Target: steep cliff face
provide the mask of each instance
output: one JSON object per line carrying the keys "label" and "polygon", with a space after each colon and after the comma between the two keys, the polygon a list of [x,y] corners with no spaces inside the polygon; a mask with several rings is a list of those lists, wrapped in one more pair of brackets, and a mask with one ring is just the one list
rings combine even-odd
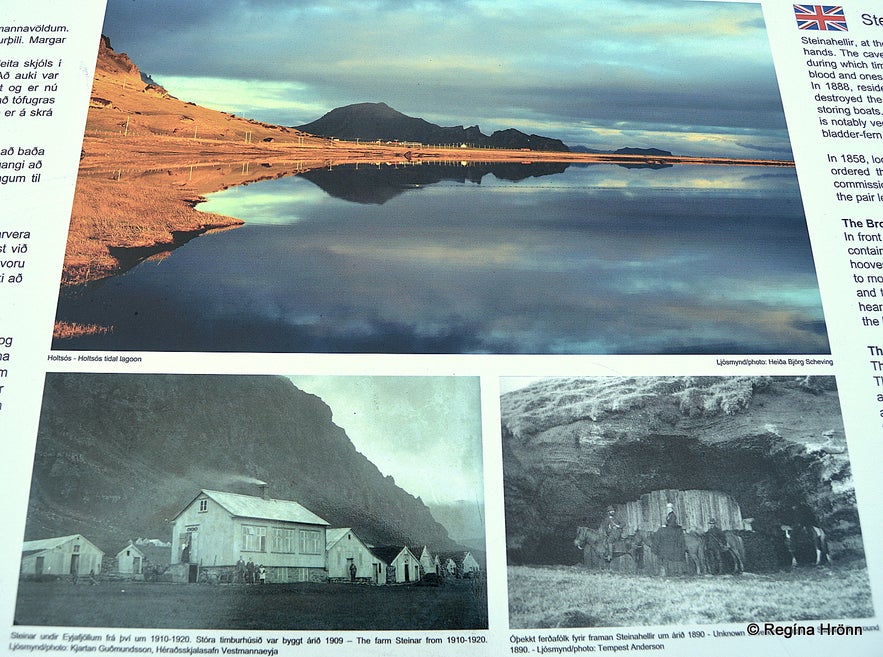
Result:
{"label": "steep cliff face", "polygon": [[102,35],[100,39],[97,64],[99,70],[104,72],[130,76],[133,81],[141,81],[141,76],[139,69],[125,53],[118,53],[113,50],[109,37]]}
{"label": "steep cliff face", "polygon": [[157,93],[166,94],[166,90],[160,86],[155,84],[151,78],[141,72],[137,66],[126,53],[119,53],[113,50],[108,36],[102,35],[100,40],[96,68],[97,76],[112,76],[132,88],[138,90],[150,90]]}
{"label": "steep cliff face", "polygon": [[28,539],[81,532],[107,551],[138,536],[170,538],[169,520],[203,488],[258,495],[257,482],[269,482],[271,497],[296,500],[335,526],[351,526],[370,543],[425,543],[443,548],[452,546],[445,529],[433,519],[426,505],[402,490],[355,449],[344,431],[332,422],[331,410],[321,399],[297,389],[287,378],[261,376],[54,374],[47,375],[34,467],[26,533]]}
{"label": "steep cliff face", "polygon": [[579,558],[571,546],[577,525],[598,526],[608,504],[622,504],[639,499],[642,494],[665,489],[719,491],[733,496],[745,518],[754,518],[755,535],[774,541],[780,535],[780,526],[810,515],[828,533],[833,550],[843,555],[862,555],[861,534],[834,378],[738,377],[613,377],[588,379],[549,379],[501,397],[507,543],[511,563],[572,563]]}

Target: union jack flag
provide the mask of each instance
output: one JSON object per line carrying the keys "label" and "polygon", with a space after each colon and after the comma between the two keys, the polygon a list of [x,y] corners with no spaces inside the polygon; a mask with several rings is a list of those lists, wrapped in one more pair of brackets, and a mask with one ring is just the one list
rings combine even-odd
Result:
{"label": "union jack flag", "polygon": [[794,4],[793,6],[798,28],[802,30],[829,31],[848,31],[844,10],[842,6],[799,4]]}

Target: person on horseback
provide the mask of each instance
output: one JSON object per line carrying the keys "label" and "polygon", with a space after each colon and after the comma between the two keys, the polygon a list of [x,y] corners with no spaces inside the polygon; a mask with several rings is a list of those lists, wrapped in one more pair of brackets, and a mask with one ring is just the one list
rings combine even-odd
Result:
{"label": "person on horseback", "polygon": [[665,522],[664,526],[670,528],[680,528],[674,508],[673,504],[670,502],[666,504],[666,513]]}
{"label": "person on horseback", "polygon": [[605,559],[608,563],[613,560],[614,545],[622,540],[623,523],[617,517],[613,506],[607,506],[607,514],[600,527],[599,530],[604,538]]}
{"label": "person on horseback", "polygon": [[660,569],[663,576],[683,574],[686,564],[686,543],[684,530],[678,522],[673,503],[669,502],[666,506],[666,513],[663,527],[657,533],[657,551],[660,561]]}

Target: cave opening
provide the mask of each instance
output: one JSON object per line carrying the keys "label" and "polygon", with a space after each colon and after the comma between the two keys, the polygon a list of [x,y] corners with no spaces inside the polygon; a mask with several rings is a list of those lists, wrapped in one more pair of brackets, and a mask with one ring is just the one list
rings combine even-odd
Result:
{"label": "cave opening", "polygon": [[[595,444],[588,448],[575,445],[565,474],[525,477],[507,483],[507,493],[531,499],[533,522],[522,523],[507,510],[507,535],[510,563],[571,564],[579,562],[582,556],[573,544],[577,526],[599,527],[608,505],[632,503],[646,494],[666,489],[717,491],[731,496],[739,506],[743,518],[750,518],[752,530],[743,532],[748,552],[746,570],[766,570],[786,566],[787,554],[782,539],[781,525],[810,522],[823,528],[842,555],[863,556],[856,507],[832,493],[838,477],[849,477],[848,469],[832,470],[823,453],[810,451],[771,432],[716,439],[702,438],[700,429],[693,435],[654,433],[636,439],[624,435],[609,437],[605,444]],[[541,530],[534,536],[526,535],[527,526]],[[686,527],[700,532],[708,527]]]}

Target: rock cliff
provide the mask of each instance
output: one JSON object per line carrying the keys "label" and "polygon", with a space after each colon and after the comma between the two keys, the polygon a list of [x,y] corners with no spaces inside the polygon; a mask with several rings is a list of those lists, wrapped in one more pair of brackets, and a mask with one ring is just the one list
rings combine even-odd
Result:
{"label": "rock cliff", "polygon": [[501,396],[507,546],[511,563],[574,563],[580,558],[571,545],[578,525],[598,526],[608,504],[626,504],[650,492],[668,489],[719,491],[733,496],[745,518],[753,518],[753,534],[773,546],[781,535],[780,526],[809,516],[828,533],[834,556],[863,556],[861,536],[848,455],[833,377],[609,377],[585,379],[549,379]]}

